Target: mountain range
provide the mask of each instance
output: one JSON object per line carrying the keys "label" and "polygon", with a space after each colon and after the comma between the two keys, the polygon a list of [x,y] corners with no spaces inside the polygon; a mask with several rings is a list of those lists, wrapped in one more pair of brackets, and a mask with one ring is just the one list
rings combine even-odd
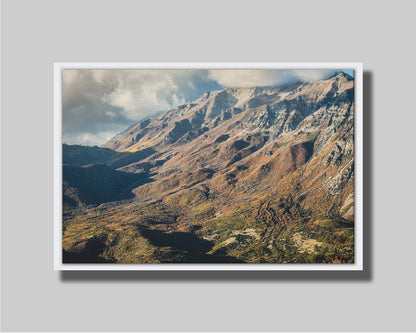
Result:
{"label": "mountain range", "polygon": [[347,74],[338,73],[329,78],[311,83],[298,82],[272,87],[232,88],[208,92],[198,99],[139,122],[113,138],[101,147],[63,145],[63,236],[64,262],[163,263],[167,262],[326,263],[354,263],[354,79]]}

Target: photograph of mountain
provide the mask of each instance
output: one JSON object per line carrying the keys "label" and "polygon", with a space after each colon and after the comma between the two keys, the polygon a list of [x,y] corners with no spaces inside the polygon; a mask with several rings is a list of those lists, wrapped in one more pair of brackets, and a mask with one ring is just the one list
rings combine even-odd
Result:
{"label": "photograph of mountain", "polygon": [[62,260],[64,264],[85,263],[148,264],[173,263],[353,264],[355,260],[354,178],[355,74],[353,69],[108,69],[62,69]]}

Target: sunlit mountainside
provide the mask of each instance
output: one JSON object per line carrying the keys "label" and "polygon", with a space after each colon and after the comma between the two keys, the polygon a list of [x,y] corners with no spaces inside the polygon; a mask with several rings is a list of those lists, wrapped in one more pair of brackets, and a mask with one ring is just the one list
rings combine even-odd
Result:
{"label": "sunlit mountainside", "polygon": [[206,93],[200,98],[154,117],[143,120],[113,138],[101,148],[73,145],[63,145],[63,236],[64,262],[163,263],[167,262],[326,263],[350,263],[354,261],[354,81],[348,74],[340,73],[327,79],[311,83],[295,83],[273,87],[231,88]]}

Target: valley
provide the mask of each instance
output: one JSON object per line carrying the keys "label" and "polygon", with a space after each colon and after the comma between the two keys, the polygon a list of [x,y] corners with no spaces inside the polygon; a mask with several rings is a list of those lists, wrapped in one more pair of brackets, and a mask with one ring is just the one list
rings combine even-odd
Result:
{"label": "valley", "polygon": [[348,74],[338,73],[326,79],[311,83],[296,82],[274,87],[232,88],[208,92],[198,99],[139,122],[113,138],[102,147],[91,147],[76,145],[63,145],[63,246],[65,263],[303,263],[354,263],[354,81]]}

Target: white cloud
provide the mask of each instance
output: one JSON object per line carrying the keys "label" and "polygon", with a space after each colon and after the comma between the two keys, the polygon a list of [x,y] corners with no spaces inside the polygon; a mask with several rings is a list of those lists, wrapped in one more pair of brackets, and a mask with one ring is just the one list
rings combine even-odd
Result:
{"label": "white cloud", "polygon": [[186,101],[181,90],[175,82],[175,76],[186,75],[186,71],[180,73],[171,71],[151,70],[119,70],[101,71],[92,71],[93,75],[97,82],[103,86],[103,92],[102,101],[110,105],[124,110],[126,118],[134,120],[157,111],[172,108]]}
{"label": "white cloud", "polygon": [[111,111],[107,111],[106,113],[105,111],[105,115],[106,115],[112,119],[115,119],[117,117],[116,113]]}
{"label": "white cloud", "polygon": [[335,71],[327,70],[298,70],[266,69],[256,69],[252,70],[209,70],[209,78],[210,78],[216,81],[220,84],[229,87],[244,87],[267,86],[272,86],[296,81],[311,82],[325,78]]}
{"label": "white cloud", "polygon": [[216,81],[220,84],[229,87],[243,87],[266,86],[275,85],[280,83],[287,79],[287,73],[280,71],[280,73],[276,73],[276,71],[270,70],[210,70],[209,75],[210,78]]}
{"label": "white cloud", "polygon": [[225,87],[245,87],[277,85],[299,80],[309,82],[321,79],[329,75],[333,71],[323,70],[188,70],[164,70],[114,69],[97,70],[81,69],[63,70],[63,127],[64,143],[101,144],[105,142],[123,129],[145,117],[160,111],[168,110],[191,100],[198,98],[207,91],[221,89]]}
{"label": "white cloud", "polygon": [[98,146],[114,137],[114,131],[102,131],[104,132],[87,133],[89,132],[81,133],[76,133],[64,134],[63,137],[63,142],[64,142],[68,144],[79,144],[92,146],[94,145],[98,145]]}
{"label": "white cloud", "polygon": [[[204,70],[99,70],[63,70],[63,131],[67,141],[80,140],[84,143],[98,140],[92,140],[89,136],[103,132],[116,134],[120,127],[125,128],[137,121],[156,112],[168,110],[184,103],[188,100],[197,98],[207,91],[222,88],[217,83],[207,79],[208,71]],[[89,135],[83,137],[78,133],[85,133]],[[99,135],[102,140],[104,135]]]}
{"label": "white cloud", "polygon": [[294,75],[300,80],[304,82],[313,82],[324,79],[328,77],[332,74],[335,73],[335,70],[312,69],[311,69],[305,69],[301,70],[294,70]]}

